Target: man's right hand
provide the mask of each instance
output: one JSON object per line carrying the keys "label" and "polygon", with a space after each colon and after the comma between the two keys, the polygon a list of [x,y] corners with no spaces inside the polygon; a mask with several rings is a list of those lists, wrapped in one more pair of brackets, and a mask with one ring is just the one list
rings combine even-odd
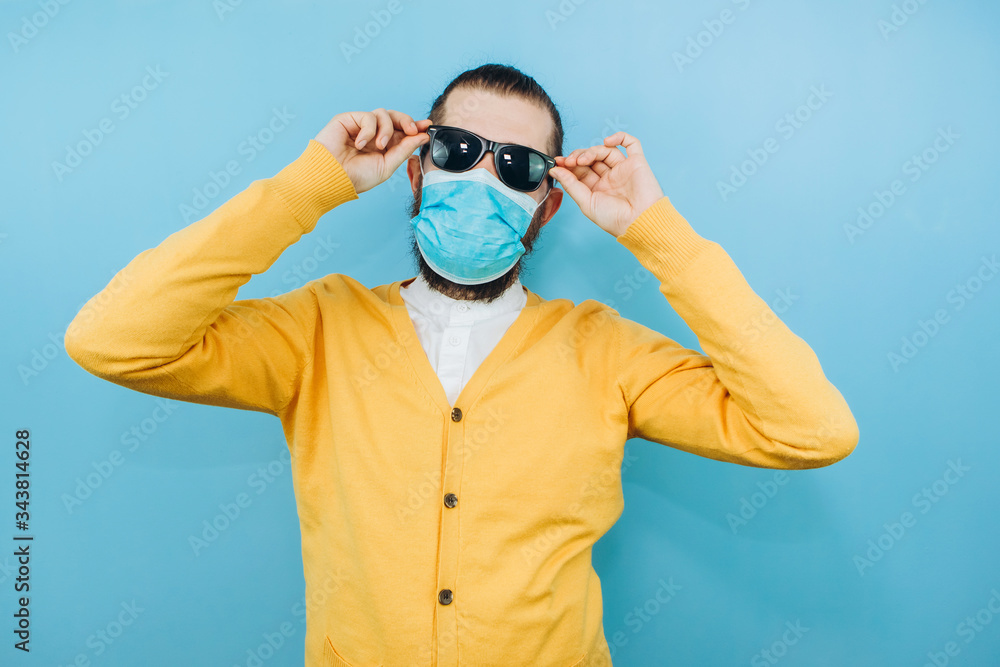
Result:
{"label": "man's right hand", "polygon": [[401,164],[420,146],[430,140],[426,130],[431,124],[430,118],[414,122],[409,115],[397,111],[378,108],[371,112],[347,112],[336,115],[314,139],[329,150],[345,171],[359,194],[373,188],[388,179]]}

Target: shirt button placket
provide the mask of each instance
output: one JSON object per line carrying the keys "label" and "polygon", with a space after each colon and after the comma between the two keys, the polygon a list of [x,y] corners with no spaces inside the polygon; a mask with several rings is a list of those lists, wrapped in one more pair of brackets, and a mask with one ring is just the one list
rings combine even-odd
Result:
{"label": "shirt button placket", "polygon": [[[459,524],[458,497],[455,492],[444,493],[440,519],[441,523],[438,578],[437,611],[437,666],[458,667],[457,643],[461,639],[458,635],[457,608],[454,586],[458,575]],[[464,445],[464,413],[459,407],[453,407],[446,418],[445,469],[442,481],[442,488],[456,490],[461,489],[461,481]]]}

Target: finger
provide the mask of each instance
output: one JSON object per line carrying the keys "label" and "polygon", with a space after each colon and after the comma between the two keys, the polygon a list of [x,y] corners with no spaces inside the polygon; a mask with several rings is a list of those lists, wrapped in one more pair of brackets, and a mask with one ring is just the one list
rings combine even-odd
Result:
{"label": "finger", "polygon": [[591,164],[587,165],[595,172],[598,177],[602,177],[612,169],[603,161],[597,160],[595,159]]}
{"label": "finger", "polygon": [[[395,112],[391,110],[387,110],[390,116],[394,116],[394,126],[395,128],[385,149],[386,151],[408,138],[419,138],[418,145],[424,143],[424,139],[429,139],[429,135],[425,132],[421,132],[418,128],[418,123],[411,120],[407,121],[409,117],[399,112]],[[393,114],[401,114],[396,116]]]}
{"label": "finger", "polygon": [[363,128],[363,124],[365,112],[349,112],[347,116],[343,119],[342,125],[347,132],[349,137],[354,137],[354,141],[356,142],[358,136]]}
{"label": "finger", "polygon": [[419,133],[415,135],[396,135],[400,137],[400,141],[385,152],[385,161],[391,165],[398,166],[418,148],[429,140],[429,136],[425,133]]}
{"label": "finger", "polygon": [[416,124],[410,116],[402,112],[389,109],[388,112],[393,121],[394,127],[401,130],[408,135],[417,133],[417,129]]}
{"label": "finger", "polygon": [[569,167],[573,167],[577,165],[577,159],[584,149],[575,149],[565,156],[566,166]]}
{"label": "finger", "polygon": [[576,178],[590,189],[593,190],[593,189],[601,179],[601,177],[591,166],[581,165],[570,170]]}
{"label": "finger", "polygon": [[377,121],[377,131],[374,143],[375,148],[382,150],[386,148],[394,132],[394,122],[387,110],[383,108],[379,108],[373,111]]}
{"label": "finger", "polygon": [[572,151],[566,158],[567,162],[566,166],[570,168],[589,163],[591,159],[583,160],[588,155],[592,156],[595,150],[603,147],[596,147],[584,148],[579,148]]}
{"label": "finger", "polygon": [[434,123],[429,119],[422,119],[414,122],[417,135],[422,134],[426,134],[429,127]]}
{"label": "finger", "polygon": [[429,138],[427,132],[416,132],[409,134],[402,130],[395,130],[392,134],[392,138],[389,139],[389,143],[385,148],[386,155],[388,156],[389,152],[394,149],[405,141],[410,140],[411,143],[416,142],[418,145],[425,142]]}
{"label": "finger", "polygon": [[587,153],[594,156],[595,162],[601,162],[609,167],[614,167],[627,159],[625,155],[615,146],[598,146],[587,150]]}
{"label": "finger", "polygon": [[581,149],[575,160],[575,164],[592,166],[599,174],[603,174],[611,168],[624,161],[626,158],[616,147],[598,146],[585,149]]}
{"label": "finger", "polygon": [[[594,171],[598,176],[602,176],[612,168],[602,160],[599,159],[594,150],[587,149],[577,157],[576,163],[581,167],[588,167]],[[618,149],[609,149],[616,151]]]}
{"label": "finger", "polygon": [[375,135],[377,128],[377,122],[374,114],[370,112],[357,112],[356,114],[352,114],[352,118],[360,128],[354,142],[356,150],[361,150],[371,138]]}
{"label": "finger", "polygon": [[[405,129],[405,119],[409,119],[413,129],[412,136],[408,130],[403,136],[423,137],[416,145],[419,146],[426,142],[429,138],[427,130],[433,122],[429,119],[424,119],[413,121],[411,117],[400,112],[395,112],[390,109],[389,114],[399,114],[400,121]],[[403,137],[399,137],[401,142]]]}
{"label": "finger", "polygon": [[396,111],[388,108],[389,114],[392,118],[393,122],[398,129],[402,130],[407,134],[416,134],[427,131],[427,128],[431,126],[431,118],[426,118],[419,120],[413,120],[413,117],[400,111]]}
{"label": "finger", "polygon": [[643,152],[639,140],[633,136],[623,131],[620,131],[604,139],[605,146],[612,147],[619,145],[623,146],[629,156],[638,155],[642,156]]}
{"label": "finger", "polygon": [[582,209],[585,204],[589,203],[592,192],[586,185],[577,179],[573,172],[568,169],[556,166],[550,169],[549,172],[559,183],[563,188]]}
{"label": "finger", "polygon": [[[578,180],[591,189],[600,181],[600,175],[590,166],[576,164],[572,166],[566,160],[563,166],[575,176]],[[573,161],[578,163],[578,160]],[[581,151],[586,149],[580,149]]]}

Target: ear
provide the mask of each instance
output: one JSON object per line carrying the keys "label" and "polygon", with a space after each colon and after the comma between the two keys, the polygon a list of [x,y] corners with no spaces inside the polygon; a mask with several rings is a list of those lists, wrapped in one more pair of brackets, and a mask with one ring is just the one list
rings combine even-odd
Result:
{"label": "ear", "polygon": [[419,192],[421,175],[419,155],[411,155],[407,160],[407,175],[410,181],[412,192],[415,199]]}
{"label": "ear", "polygon": [[553,187],[542,205],[544,211],[542,215],[542,221],[540,228],[544,226],[554,215],[559,208],[561,204],[564,192],[561,188]]}

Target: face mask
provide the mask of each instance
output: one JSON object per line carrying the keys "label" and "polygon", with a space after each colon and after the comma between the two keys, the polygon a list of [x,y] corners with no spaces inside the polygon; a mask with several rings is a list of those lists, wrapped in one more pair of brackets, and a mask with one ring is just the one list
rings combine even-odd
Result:
{"label": "face mask", "polygon": [[460,174],[439,169],[424,174],[421,160],[422,185],[420,213],[411,220],[418,247],[425,261],[435,272],[453,282],[468,285],[486,283],[503,275],[514,266],[525,250],[521,240],[529,228],[533,215],[542,202],[537,202],[527,193],[511,189],[484,168],[474,168]]}

